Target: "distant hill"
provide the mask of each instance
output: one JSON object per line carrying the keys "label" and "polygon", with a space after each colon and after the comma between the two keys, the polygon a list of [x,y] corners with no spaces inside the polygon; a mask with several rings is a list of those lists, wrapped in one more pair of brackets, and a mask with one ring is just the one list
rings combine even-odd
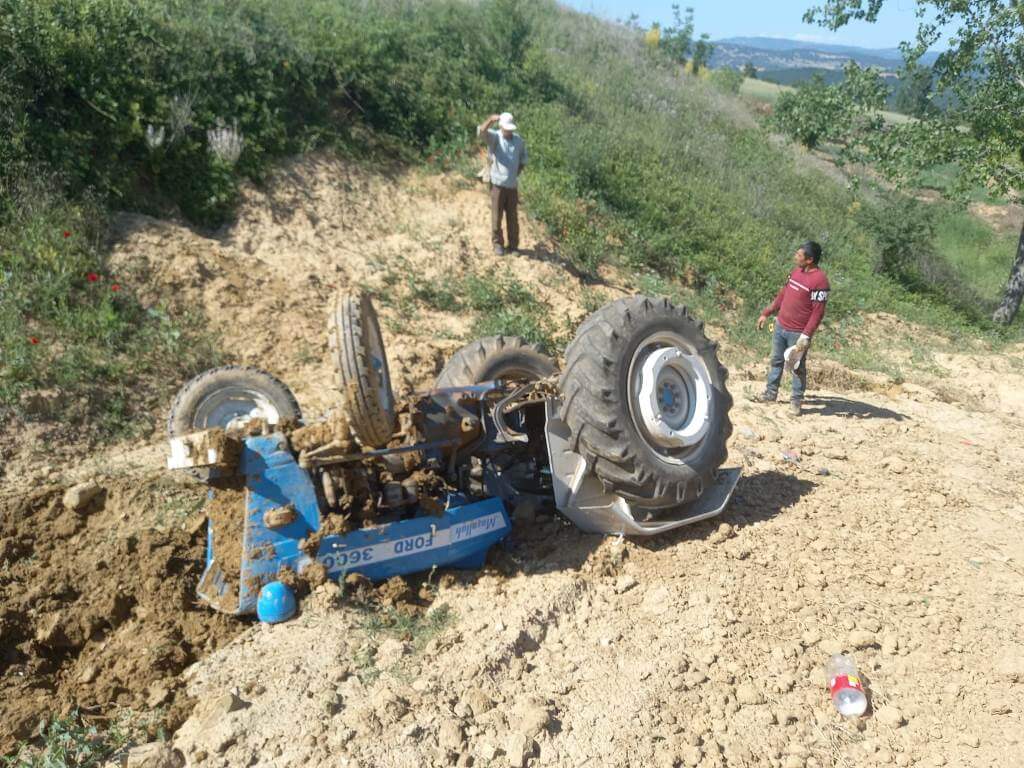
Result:
{"label": "distant hill", "polygon": [[[758,78],[766,81],[784,85],[795,85],[808,80],[816,75],[820,75],[824,82],[831,85],[841,82],[845,78],[842,70],[822,68],[796,67],[773,70],[758,71]],[[888,71],[882,74],[883,81],[893,90],[897,87],[899,80],[895,74]]]}
{"label": "distant hill", "polygon": [[[765,37],[733,37],[715,41],[713,54],[710,62],[712,67],[724,67],[741,68],[750,61],[759,71],[774,71],[792,69],[817,70],[841,70],[851,58],[862,66],[869,66],[894,73],[901,68],[903,60],[901,52],[896,48],[883,48],[877,49]],[[931,65],[939,55],[931,52],[922,57],[922,63]]]}

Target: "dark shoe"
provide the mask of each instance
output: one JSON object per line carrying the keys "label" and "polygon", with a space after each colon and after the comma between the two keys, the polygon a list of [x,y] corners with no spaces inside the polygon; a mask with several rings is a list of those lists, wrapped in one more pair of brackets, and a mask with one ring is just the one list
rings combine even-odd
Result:
{"label": "dark shoe", "polygon": [[801,401],[791,401],[789,407],[789,414],[794,417],[799,417],[802,412],[802,405]]}
{"label": "dark shoe", "polygon": [[765,392],[749,395],[748,398],[751,402],[762,404],[775,403],[778,396]]}
{"label": "dark shoe", "polygon": [[511,247],[507,250],[505,255],[512,256],[518,256],[519,254],[518,248],[514,247]]}
{"label": "dark shoe", "polygon": [[495,255],[500,256],[505,255],[505,248],[501,245],[494,245],[494,251]]}

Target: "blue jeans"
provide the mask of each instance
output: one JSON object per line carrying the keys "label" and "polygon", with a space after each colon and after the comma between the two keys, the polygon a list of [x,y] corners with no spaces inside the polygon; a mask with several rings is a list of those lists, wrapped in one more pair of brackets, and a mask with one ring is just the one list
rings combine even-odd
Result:
{"label": "blue jeans", "polygon": [[[773,334],[770,364],[765,391],[766,396],[770,398],[777,397],[782,378],[784,367],[784,353],[785,349],[795,344],[801,335],[801,331],[790,331],[783,328],[780,323],[776,320]],[[807,353],[806,351],[792,377],[792,384],[791,401],[796,402],[801,402],[806,388],[807,366]]]}

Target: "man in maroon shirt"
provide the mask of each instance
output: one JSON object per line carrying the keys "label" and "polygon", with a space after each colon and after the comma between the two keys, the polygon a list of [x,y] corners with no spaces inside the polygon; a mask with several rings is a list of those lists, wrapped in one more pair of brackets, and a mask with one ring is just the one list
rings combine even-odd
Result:
{"label": "man in maroon shirt", "polygon": [[[775,402],[785,366],[792,370],[792,389],[790,411],[792,415],[799,416],[806,385],[807,369],[806,356],[811,338],[823,318],[830,288],[826,274],[818,266],[821,256],[821,247],[817,242],[809,241],[798,248],[794,255],[795,268],[770,305],[764,309],[757,321],[757,329],[762,329],[770,316],[778,312],[774,330],[769,373],[764,393],[753,398],[758,402]],[[785,354],[788,347],[793,347],[788,366]]]}

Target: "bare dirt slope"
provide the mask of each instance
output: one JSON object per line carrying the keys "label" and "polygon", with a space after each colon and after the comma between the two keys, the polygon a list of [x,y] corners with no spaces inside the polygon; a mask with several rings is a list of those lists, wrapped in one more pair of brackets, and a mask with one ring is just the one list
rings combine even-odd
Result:
{"label": "bare dirt slope", "polygon": [[[733,371],[736,426],[729,460],[745,468],[735,500],[723,518],[649,541],[601,540],[550,517],[517,528],[509,548],[485,573],[439,578],[431,615],[413,621],[367,613],[325,586],[310,598],[300,619],[274,628],[221,623],[188,600],[202,543],[190,533],[195,497],[154,480],[163,455],[159,439],[91,456],[64,471],[23,474],[60,480],[56,491],[5,486],[0,581],[0,640],[19,655],[0,670],[1,699],[16,695],[19,728],[46,711],[81,700],[96,714],[121,706],[182,710],[194,697],[199,703],[173,739],[192,765],[504,766],[1015,765],[1024,737],[1024,635],[1020,615],[1024,578],[1021,429],[1024,425],[1024,349],[1004,356],[937,356],[931,371],[906,370],[902,386],[813,360],[807,415],[793,422],[782,407],[754,406],[741,397],[759,386],[757,369]],[[536,293],[567,328],[584,315],[583,285],[528,223],[521,257],[500,260],[490,254],[483,189],[453,177],[374,173],[321,157],[289,165],[263,191],[249,190],[238,222],[211,238],[147,217],[123,216],[114,250],[119,277],[143,297],[204,311],[238,361],[267,368],[291,385],[308,416],[336,405],[324,329],[324,308],[336,288],[364,286],[377,291],[397,390],[426,386],[469,330],[471,317],[406,301],[418,281],[446,282],[466,276],[510,273]],[[853,651],[869,683],[873,714],[856,724],[841,722],[827,700],[820,668],[830,652]],[[80,519],[63,512],[56,493],[73,480],[99,476],[109,498]],[[17,458],[30,470],[47,462],[45,445]],[[110,595],[125,595],[112,622],[98,620]],[[57,633],[54,615],[90,632]],[[8,744],[15,721],[4,714],[0,736]],[[602,298],[621,295],[605,284]],[[100,559],[108,574],[89,570]]]}

